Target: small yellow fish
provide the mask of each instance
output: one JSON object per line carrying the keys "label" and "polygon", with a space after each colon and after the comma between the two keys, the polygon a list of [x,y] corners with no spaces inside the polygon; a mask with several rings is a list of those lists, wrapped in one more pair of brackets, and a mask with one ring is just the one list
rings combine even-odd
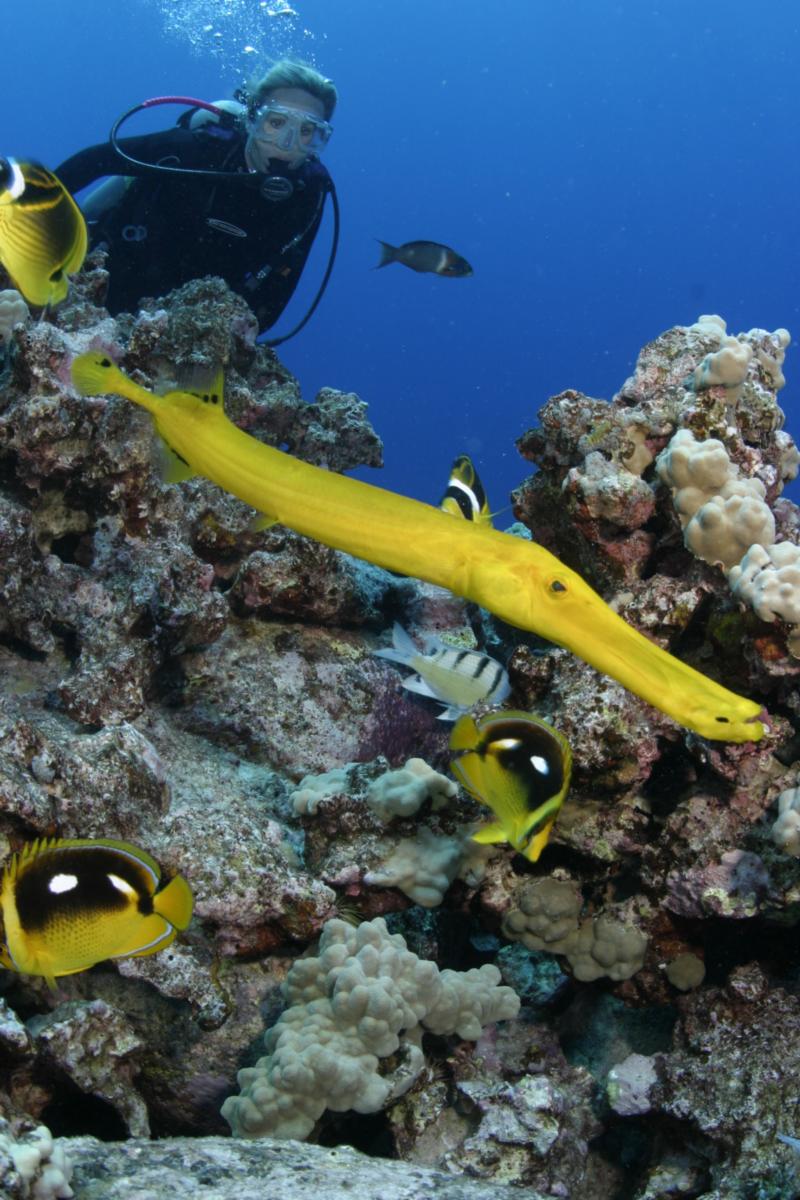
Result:
{"label": "small yellow fish", "polygon": [[5,940],[0,950],[0,964],[19,973],[43,976],[53,988],[56,977],[82,971],[106,959],[148,955],[167,947],[192,918],[193,898],[187,881],[179,874],[162,888],[159,865],[144,851],[125,842],[106,839],[41,839],[25,846],[4,869],[0,894]]}
{"label": "small yellow fish", "polygon": [[440,509],[450,514],[479,524],[492,525],[492,516],[482,483],[471,459],[468,455],[460,455],[453,462],[446,490],[439,505]]}
{"label": "small yellow fish", "polygon": [[516,710],[505,710],[482,717],[477,723],[469,716],[462,716],[454,726],[449,745],[457,753],[450,766],[458,781],[480,802],[492,809],[498,820],[481,827],[473,836],[473,840],[482,844],[508,843],[532,862],[536,861],[547,843],[552,826],[569,788],[572,765],[572,753],[568,742],[559,732],[533,714]]}
{"label": "small yellow fish", "polygon": [[35,306],[53,306],[63,301],[68,292],[69,276],[80,269],[86,254],[88,242],[86,225],[82,214],[69,192],[54,174],[36,162],[21,162],[13,158],[0,158],[0,261],[25,299]]}

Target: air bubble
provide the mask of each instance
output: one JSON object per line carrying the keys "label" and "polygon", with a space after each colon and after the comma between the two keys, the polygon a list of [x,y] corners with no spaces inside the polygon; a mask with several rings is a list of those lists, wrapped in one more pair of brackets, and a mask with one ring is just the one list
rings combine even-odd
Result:
{"label": "air bubble", "polygon": [[242,78],[278,59],[300,57],[316,66],[309,42],[314,38],[313,32],[301,25],[297,9],[287,0],[238,0],[145,0],[160,17],[166,35],[178,41],[200,56],[214,57],[225,75]]}

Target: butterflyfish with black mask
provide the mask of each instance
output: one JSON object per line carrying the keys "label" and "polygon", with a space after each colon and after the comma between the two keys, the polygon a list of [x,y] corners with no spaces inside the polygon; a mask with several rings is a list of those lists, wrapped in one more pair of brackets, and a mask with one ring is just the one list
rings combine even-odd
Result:
{"label": "butterflyfish with black mask", "polygon": [[146,956],[170,946],[178,931],[188,927],[193,907],[192,893],[186,880],[179,874],[163,885],[160,867],[147,852],[128,843],[109,839],[55,839],[34,841],[13,858],[4,870],[0,895],[4,929],[4,943],[0,949],[0,964],[19,973],[43,976],[52,987],[56,977],[80,972],[106,959]]}
{"label": "butterflyfish with black mask", "polygon": [[94,351],[76,358],[71,368],[76,389],[86,395],[119,394],[146,409],[154,418],[157,432],[190,473],[202,475],[272,520],[324,544],[392,571],[432,582],[480,605],[515,627],[531,631],[569,650],[681,724],[708,738],[740,743],[761,739],[760,704],[738,695],[669,654],[622,620],[578,574],[541,546],[474,521],[458,520],[440,509],[375,486],[313,466],[265,444],[236,427],[224,414],[222,373],[205,392],[172,391],[160,397],[131,381],[101,352]]}
{"label": "butterflyfish with black mask", "polygon": [[548,841],[551,829],[569,788],[572,765],[572,753],[568,742],[558,731],[533,714],[516,710],[502,710],[487,714],[476,722],[471,716],[462,716],[454,726],[448,746],[456,753],[450,767],[457,780],[479,801],[491,809],[497,818],[472,834],[472,840],[482,844],[508,843],[532,862],[536,862]]}
{"label": "butterflyfish with black mask", "polygon": [[88,242],[85,220],[73,197],[56,176],[40,164],[0,157],[0,261],[21,293],[31,304],[42,307],[58,305],[67,296],[70,276],[79,270],[85,258]]}
{"label": "butterflyfish with black mask", "polygon": [[492,525],[492,517],[485,491],[476,469],[470,457],[465,454],[457,457],[453,462],[447,486],[439,505],[442,510],[455,516],[481,524]]}

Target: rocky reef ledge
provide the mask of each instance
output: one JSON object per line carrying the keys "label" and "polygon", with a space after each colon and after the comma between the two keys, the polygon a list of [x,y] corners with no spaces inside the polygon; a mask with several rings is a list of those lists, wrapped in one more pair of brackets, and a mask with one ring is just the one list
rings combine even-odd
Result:
{"label": "rocky reef ledge", "polygon": [[202,1139],[176,1138],[153,1142],[140,1139],[119,1143],[103,1143],[87,1136],[68,1141],[68,1152],[75,1165],[71,1183],[75,1200],[180,1200],[265,1200],[266,1196],[282,1200],[306,1200],[313,1195],[323,1200],[351,1200],[355,1196],[388,1200],[547,1200],[543,1193],[494,1182],[471,1180],[412,1164],[369,1157],[346,1146],[329,1148],[290,1141],[261,1140],[257,1142],[216,1137]]}

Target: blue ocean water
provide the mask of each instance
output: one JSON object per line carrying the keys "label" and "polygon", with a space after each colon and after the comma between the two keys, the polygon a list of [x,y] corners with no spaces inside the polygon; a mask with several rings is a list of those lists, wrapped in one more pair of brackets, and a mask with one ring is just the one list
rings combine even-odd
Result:
{"label": "blue ocean water", "polygon": [[[723,315],[731,332],[784,326],[800,338],[797,272],[800,176],[796,129],[800,16],[795,0],[775,0],[761,11],[740,0],[459,0],[295,0],[241,0],[82,0],[72,5],[42,0],[4,13],[4,104],[0,120],[0,153],[35,157],[52,166],[82,146],[104,139],[114,118],[142,98],[170,92],[219,99],[264,65],[265,56],[302,56],[336,81],[341,97],[325,159],[336,180],[343,213],[341,247],[328,293],[309,326],[279,351],[310,400],[323,385],[359,392],[385,444],[385,470],[360,472],[373,482],[436,503],[455,453],[471,452],[496,510],[530,471],[513,446],[548,396],[570,386],[609,399],[631,371],[640,346],[662,331],[710,311]],[[396,264],[377,272],[378,238],[397,243],[420,238],[445,241],[471,260],[474,277],[454,280],[413,273]],[[275,335],[299,320],[324,270],[331,229],[329,214],[301,284]],[[800,441],[800,350],[789,347],[782,401],[789,431]],[[163,109],[158,120],[169,123],[181,110]]]}

